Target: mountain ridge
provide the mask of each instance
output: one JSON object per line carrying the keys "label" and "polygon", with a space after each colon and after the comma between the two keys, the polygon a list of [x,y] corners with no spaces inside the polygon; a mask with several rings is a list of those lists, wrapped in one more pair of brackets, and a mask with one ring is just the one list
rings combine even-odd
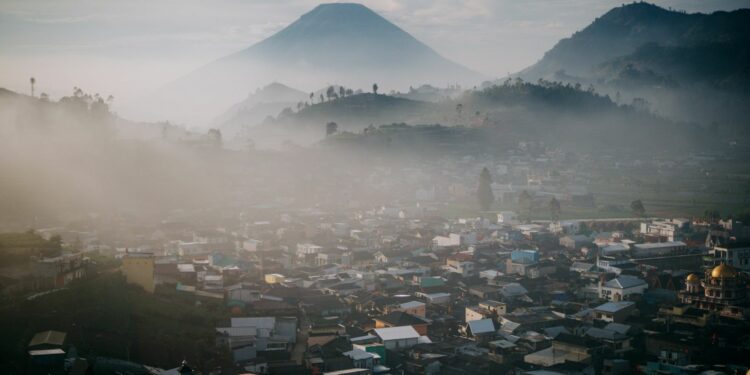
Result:
{"label": "mountain ridge", "polygon": [[[402,29],[363,5],[351,3],[320,4],[277,33],[249,47],[203,66],[163,88],[159,100],[167,104],[159,107],[178,108],[177,114],[185,114],[185,101],[194,101],[199,97],[203,100],[200,112],[187,117],[194,122],[198,118],[205,120],[212,118],[231,103],[246,95],[248,86],[258,86],[280,80],[305,89],[328,86],[332,81],[356,89],[367,89],[375,82],[384,90],[402,88],[423,83],[478,84],[486,77],[446,58]],[[206,91],[211,93],[210,103],[202,94]]]}

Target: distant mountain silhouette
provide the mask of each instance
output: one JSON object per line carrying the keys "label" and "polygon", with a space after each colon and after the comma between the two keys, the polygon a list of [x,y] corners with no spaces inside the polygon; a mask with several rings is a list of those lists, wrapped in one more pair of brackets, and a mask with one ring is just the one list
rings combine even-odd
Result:
{"label": "distant mountain silhouette", "polygon": [[319,5],[276,34],[246,49],[213,62],[168,85],[162,92],[160,100],[167,103],[167,108],[179,108],[184,111],[186,103],[199,100],[201,108],[214,116],[229,104],[246,95],[249,87],[254,87],[278,80],[308,89],[322,87],[334,82],[356,89],[369,90],[374,82],[384,90],[396,89],[424,83],[447,84],[478,84],[483,77],[467,68],[448,60],[395,25],[363,5],[347,3]]}
{"label": "distant mountain silhouette", "polygon": [[324,124],[329,121],[333,121],[339,123],[339,130],[361,130],[370,124],[380,124],[396,122],[408,122],[411,118],[422,115],[438,108],[434,103],[421,102],[387,95],[377,95],[369,93],[363,93],[314,105],[303,109],[297,113],[291,115],[286,118],[279,117],[279,122],[304,126],[308,124]]}
{"label": "distant mountain silhouette", "polygon": [[225,136],[234,136],[239,134],[245,128],[257,125],[264,121],[268,116],[276,116],[285,108],[294,108],[298,103],[308,99],[308,94],[280,83],[274,82],[250,94],[242,101],[233,105],[221,115],[214,120],[212,127],[220,128]]}
{"label": "distant mountain silhouette", "polygon": [[[725,79],[748,78],[748,57],[750,50],[750,10],[743,9],[730,12],[717,12],[710,14],[690,14],[669,10],[648,3],[638,2],[612,9],[582,30],[559,42],[538,62],[520,73],[523,77],[533,80],[540,78],[555,79],[591,79],[600,83],[618,79],[627,79],[636,68],[639,77],[652,76],[657,80],[651,83],[661,85],[670,80],[677,84],[685,84],[694,81],[704,81],[726,87]],[[623,69],[630,69],[622,75]]]}

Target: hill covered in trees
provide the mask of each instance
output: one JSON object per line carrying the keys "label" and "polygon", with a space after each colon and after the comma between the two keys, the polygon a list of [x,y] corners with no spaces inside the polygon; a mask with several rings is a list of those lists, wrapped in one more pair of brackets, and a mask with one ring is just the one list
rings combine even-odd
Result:
{"label": "hill covered in trees", "polygon": [[706,124],[715,122],[736,131],[749,113],[747,108],[750,103],[750,67],[750,10],[746,9],[708,14],[691,14],[659,7],[650,3],[636,2],[612,9],[582,30],[559,42],[538,62],[519,74],[526,79],[534,81],[540,78],[595,85],[600,91],[609,93],[626,102],[635,97],[643,97],[653,104],[653,109],[672,118],[697,120]]}
{"label": "hill covered in trees", "polygon": [[587,151],[630,152],[646,146],[653,153],[681,152],[706,142],[707,130],[697,124],[674,122],[650,113],[645,102],[636,101],[629,105],[618,105],[607,96],[596,93],[592,88],[584,89],[579,86],[541,80],[535,84],[516,80],[478,90],[467,91],[460,97],[437,104],[414,118],[425,121],[447,119],[446,123],[451,125],[426,125],[398,123],[366,128],[358,132],[346,132],[326,140],[325,144],[340,146],[344,144],[364,149],[399,150],[452,153],[477,153],[499,151],[521,141],[542,141],[554,147],[561,147],[570,151]]}

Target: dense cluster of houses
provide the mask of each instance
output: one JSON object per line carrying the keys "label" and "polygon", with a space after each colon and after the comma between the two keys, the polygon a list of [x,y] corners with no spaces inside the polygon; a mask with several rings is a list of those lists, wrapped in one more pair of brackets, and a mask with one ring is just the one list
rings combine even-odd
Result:
{"label": "dense cluster of houses", "polygon": [[[317,212],[283,215],[279,220],[245,223],[235,228],[193,229],[170,225],[171,231],[159,229],[150,236],[160,238],[163,246],[111,250],[123,260],[122,270],[128,280],[158,294],[160,288],[173,288],[182,293],[224,304],[234,318],[216,328],[216,344],[228,349],[236,368],[248,373],[379,374],[497,373],[556,374],[696,373],[717,364],[707,361],[708,352],[695,349],[695,342],[712,342],[721,347],[722,362],[738,371],[746,370],[737,354],[745,350],[741,340],[730,337],[733,329],[745,327],[750,308],[747,290],[747,250],[731,228],[716,226],[709,231],[688,220],[675,219],[634,222],[519,222],[513,212],[500,212],[497,217],[448,220],[426,216],[411,218],[402,210],[385,207],[344,217]],[[580,226],[601,229],[584,233]]]}
{"label": "dense cluster of houses", "polygon": [[[129,283],[141,286],[147,293],[176,292],[197,301],[221,305],[232,318],[214,327],[217,345],[228,352],[236,373],[279,374],[629,374],[637,371],[648,374],[692,374],[715,370],[718,363],[733,371],[747,371],[746,361],[750,300],[748,284],[750,245],[744,245],[742,224],[732,221],[707,227],[703,223],[680,219],[656,220],[520,221],[514,212],[504,211],[492,217],[454,219],[450,220],[399,207],[384,207],[342,215],[313,210],[285,214],[263,221],[238,220],[232,225],[209,227],[168,221],[151,228],[139,228],[139,235],[125,246],[97,246],[95,251],[121,260],[120,271]],[[71,268],[48,267],[45,272],[64,283]],[[46,356],[59,354],[31,348],[30,355],[43,363]],[[38,262],[56,264],[57,260],[47,259]]]}

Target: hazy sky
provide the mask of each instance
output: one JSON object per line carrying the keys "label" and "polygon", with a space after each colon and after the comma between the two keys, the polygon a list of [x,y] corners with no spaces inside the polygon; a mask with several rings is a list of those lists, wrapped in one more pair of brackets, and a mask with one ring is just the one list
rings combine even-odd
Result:
{"label": "hazy sky", "polygon": [[[316,6],[320,2],[308,0],[219,0],[211,1],[189,0],[132,0],[126,1],[76,0],[0,0],[0,86],[27,92],[29,76],[36,76],[38,93],[45,91],[56,97],[69,93],[73,86],[80,86],[88,91],[128,98],[164,84],[206,63],[249,46],[271,35]],[[559,40],[584,27],[612,7],[621,5],[622,1],[590,0],[363,0],[365,4],[450,59],[490,76],[503,76],[532,64]],[[657,0],[658,5],[694,12],[706,12],[750,7],[750,0]]]}

